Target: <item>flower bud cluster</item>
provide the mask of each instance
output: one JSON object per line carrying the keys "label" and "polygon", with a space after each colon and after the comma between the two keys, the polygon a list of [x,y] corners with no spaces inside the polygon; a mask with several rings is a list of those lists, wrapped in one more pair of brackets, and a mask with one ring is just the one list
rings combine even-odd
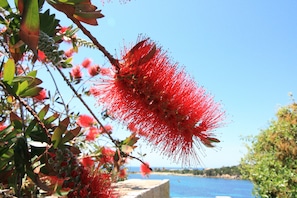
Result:
{"label": "flower bud cluster", "polygon": [[53,170],[58,174],[56,175],[60,178],[64,178],[71,177],[75,174],[73,173],[78,170],[80,165],[76,158],[76,156],[67,148],[65,149],[57,149],[55,153],[55,156],[49,159],[48,162],[51,166],[52,165]]}
{"label": "flower bud cluster", "polygon": [[63,67],[64,68],[72,67],[72,65],[71,64],[66,62],[67,57],[64,55],[64,51],[63,50],[59,50],[59,45],[55,43],[54,39],[49,36],[45,33],[41,31],[40,31],[39,35],[39,39],[38,46],[39,50],[43,51],[49,61],[53,63],[54,65]]}

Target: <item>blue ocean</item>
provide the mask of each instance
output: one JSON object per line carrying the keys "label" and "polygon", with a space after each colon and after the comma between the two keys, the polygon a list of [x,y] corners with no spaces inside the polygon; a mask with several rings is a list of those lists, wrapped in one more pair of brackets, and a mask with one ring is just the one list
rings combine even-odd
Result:
{"label": "blue ocean", "polygon": [[135,174],[129,173],[128,179],[169,179],[170,183],[170,197],[173,198],[214,198],[217,196],[226,196],[234,198],[251,198],[255,197],[252,194],[253,185],[250,181],[242,180],[225,179],[217,178],[207,178],[195,176],[186,176],[168,175],[164,175],[152,174],[147,178],[142,177],[140,174]]}

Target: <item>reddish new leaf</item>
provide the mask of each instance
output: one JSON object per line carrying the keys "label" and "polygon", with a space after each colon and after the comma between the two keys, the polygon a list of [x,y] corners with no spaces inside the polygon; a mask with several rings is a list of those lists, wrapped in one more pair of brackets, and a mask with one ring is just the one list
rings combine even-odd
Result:
{"label": "reddish new leaf", "polygon": [[39,12],[38,1],[36,0],[21,0],[23,1],[19,1],[19,5],[23,3],[24,8],[22,14],[22,19],[20,27],[20,31],[19,33],[21,40],[25,43],[33,50],[34,54],[37,54],[37,48],[39,37],[39,24],[40,26],[39,17]]}

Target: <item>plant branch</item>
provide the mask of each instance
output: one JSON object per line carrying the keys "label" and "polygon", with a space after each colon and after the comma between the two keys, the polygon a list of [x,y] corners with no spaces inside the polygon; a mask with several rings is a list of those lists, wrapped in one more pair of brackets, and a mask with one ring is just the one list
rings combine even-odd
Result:
{"label": "plant branch", "polygon": [[62,101],[64,107],[66,111],[66,114],[68,114],[68,109],[66,104],[65,103],[62,95],[61,92],[60,92],[54,77],[52,73],[49,69],[48,65],[44,63],[45,67],[46,65],[47,70],[49,73],[52,79],[55,86],[56,90],[60,97]]}
{"label": "plant branch", "polygon": [[25,100],[18,96],[14,93],[13,92],[10,87],[5,85],[6,84],[1,81],[0,80],[0,84],[3,89],[4,89],[6,93],[11,95],[18,100],[21,104],[22,105],[26,108],[31,115],[32,115],[39,125],[47,135],[48,137],[49,139],[50,137],[50,135],[48,130],[44,124],[40,119],[38,115],[35,111],[35,110],[31,108]]}
{"label": "plant branch", "polygon": [[66,77],[59,67],[56,67],[62,77],[67,84],[76,96],[85,107],[98,123],[103,130],[108,136],[113,143],[114,143],[117,148],[118,146],[118,145],[117,141],[113,139],[113,138],[110,134],[105,128],[104,126],[91,109],[82,98],[80,95],[75,89]]}
{"label": "plant branch", "polygon": [[120,65],[119,61],[112,56],[105,48],[105,47],[101,45],[98,41],[81,23],[81,22],[72,16],[65,13],[67,16],[69,18],[80,28],[85,35],[89,37],[89,38],[106,57],[107,57],[111,64],[117,68],[117,71],[121,70],[120,69]]}

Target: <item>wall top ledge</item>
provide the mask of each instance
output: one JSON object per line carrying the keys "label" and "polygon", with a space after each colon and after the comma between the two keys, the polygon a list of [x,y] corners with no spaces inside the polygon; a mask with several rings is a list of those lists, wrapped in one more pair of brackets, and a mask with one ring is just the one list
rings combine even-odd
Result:
{"label": "wall top ledge", "polygon": [[116,183],[115,188],[116,191],[120,193],[120,198],[169,198],[169,181],[168,179],[160,180],[140,179],[130,179],[120,182]]}

